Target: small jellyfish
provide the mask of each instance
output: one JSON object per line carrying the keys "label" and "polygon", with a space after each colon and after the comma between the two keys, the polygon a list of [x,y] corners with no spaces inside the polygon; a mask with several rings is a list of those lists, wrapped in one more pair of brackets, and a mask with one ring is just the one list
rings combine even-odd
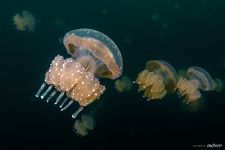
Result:
{"label": "small jellyfish", "polygon": [[[61,100],[64,95],[66,95],[65,98],[60,105],[61,111],[66,109],[75,101],[79,103],[80,107],[72,116],[74,119],[83,109],[83,107],[87,106],[98,99],[103,94],[105,90],[105,86],[100,84],[99,78],[103,77],[105,78],[116,79],[121,75],[123,67],[122,57],[120,52],[118,48],[115,44],[109,37],[98,31],[91,29],[79,29],[68,32],[63,39],[64,45],[69,55],[71,55],[71,58],[64,59],[63,57],[58,55],[51,63],[50,67],[45,76],[45,82],[41,86],[37,93],[36,92],[36,97],[41,97],[39,98],[44,99],[49,92],[54,88],[53,92],[48,96],[46,101],[49,102],[56,93],[60,90],[60,93],[56,100],[54,104],[58,104]],[[47,90],[42,93],[42,92],[46,85],[48,85]]]}
{"label": "small jellyfish", "polygon": [[200,90],[205,91],[215,91],[220,92],[223,88],[223,84],[221,80],[219,79],[217,79],[213,80],[209,73],[201,67],[193,66],[187,69],[187,77],[181,77],[178,82],[177,85],[178,94],[180,97],[185,96],[185,101],[186,99],[187,103],[196,101],[197,100],[201,98],[201,95]]}
{"label": "small jellyfish", "polygon": [[96,124],[96,120],[94,116],[95,115],[90,114],[92,113],[89,113],[85,114],[81,116],[81,120],[76,120],[76,121],[73,128],[74,128],[74,129],[79,136],[84,136],[88,135],[88,131],[91,130],[93,130],[95,128]]}
{"label": "small jellyfish", "polygon": [[115,81],[115,87],[118,92],[130,91],[132,87],[132,82],[130,78],[126,76],[123,76],[122,78]]}
{"label": "small jellyfish", "polygon": [[33,14],[29,12],[24,10],[23,12],[22,10],[22,15],[18,14],[20,13],[14,15],[13,18],[13,20],[17,30],[22,31],[27,31],[25,30],[33,32],[35,28],[36,24],[36,20]]}
{"label": "small jellyfish", "polygon": [[168,93],[175,92],[178,79],[177,74],[175,70],[172,65],[171,66],[168,62],[161,60],[151,60],[153,61],[148,61],[146,64],[145,70],[142,71],[138,76],[135,82],[133,83],[137,83],[139,86],[139,91],[145,91],[143,97],[145,97],[149,100],[157,99],[161,99]]}

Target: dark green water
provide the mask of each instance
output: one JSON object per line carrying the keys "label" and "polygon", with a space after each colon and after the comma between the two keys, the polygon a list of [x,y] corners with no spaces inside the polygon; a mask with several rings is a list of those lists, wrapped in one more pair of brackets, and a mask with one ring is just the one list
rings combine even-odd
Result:
{"label": "dark green water", "polygon": [[[11,1],[0,1],[0,17],[1,79],[0,94],[1,105],[0,114],[1,120],[0,127],[0,146],[19,146],[51,148],[64,146],[76,149],[98,148],[103,149],[139,149],[144,145],[150,149],[166,147],[165,149],[178,147],[182,148],[193,149],[193,145],[222,144],[224,149],[225,133],[225,95],[224,91],[220,93],[213,92],[203,93],[204,101],[204,106],[197,111],[193,112],[185,111],[177,95],[168,95],[161,101],[147,102],[137,91],[138,87],[134,85],[130,92],[119,94],[114,87],[114,81],[105,80],[101,81],[106,85],[107,90],[98,102],[85,109],[84,113],[95,109],[96,127],[87,137],[80,138],[74,133],[72,128],[74,121],[70,115],[75,111],[71,108],[64,112],[60,112],[58,108],[52,104],[47,104],[43,101],[33,98],[44,79],[44,74],[48,69],[52,59],[58,54],[68,57],[63,44],[59,42],[59,38],[64,36],[70,30],[81,28],[90,28],[98,30],[111,37],[120,49],[123,57],[124,65],[123,75],[129,76],[132,80],[136,79],[138,73],[144,69],[145,62],[152,59],[160,59],[165,60],[172,64],[176,70],[183,69],[195,65],[205,68],[212,76],[225,80],[225,68],[224,64],[225,54],[225,0],[207,0],[123,0],[119,1],[107,0],[92,1],[85,0],[81,1],[75,0],[31,0]],[[22,10],[26,10],[32,13],[38,21],[34,32],[21,32],[16,30],[11,17]],[[63,20],[62,24],[58,26],[54,23],[56,19]]]}

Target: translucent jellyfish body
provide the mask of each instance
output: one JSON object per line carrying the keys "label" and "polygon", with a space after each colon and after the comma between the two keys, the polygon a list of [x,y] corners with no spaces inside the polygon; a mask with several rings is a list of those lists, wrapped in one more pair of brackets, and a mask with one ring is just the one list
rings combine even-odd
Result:
{"label": "translucent jellyfish body", "polygon": [[[97,100],[103,94],[105,90],[105,86],[100,84],[99,78],[103,77],[112,79],[116,79],[121,75],[123,68],[122,56],[118,48],[112,40],[101,32],[91,29],[78,29],[68,32],[65,36],[63,41],[66,49],[71,58],[64,59],[62,56],[57,55],[52,62],[48,71],[45,76],[45,82],[41,86],[36,95],[42,99],[44,99],[48,93],[49,95],[46,100],[48,103],[54,95],[56,95],[57,91],[61,92],[57,98],[54,104],[58,104],[60,102],[64,95],[66,95],[65,98],[60,105],[61,111],[67,109],[72,103],[76,101],[79,103],[80,107],[71,117],[75,118],[83,108],[83,107],[88,105]],[[42,92],[46,85],[48,86],[45,92]],[[54,90],[49,94],[49,93],[54,87]]]}
{"label": "translucent jellyfish body", "polygon": [[29,12],[24,10],[21,15],[19,13],[14,15],[13,18],[14,25],[15,25],[17,30],[22,31],[27,31],[25,30],[33,32],[35,28],[36,24],[36,20],[33,14]]}
{"label": "translucent jellyfish body", "polygon": [[117,80],[116,80],[114,84],[115,84],[115,87],[118,92],[122,92],[129,91],[132,89],[132,82],[130,78],[126,76],[122,76],[122,78]]}
{"label": "translucent jellyfish body", "polygon": [[148,61],[146,64],[145,70],[142,71],[138,76],[135,82],[136,83],[139,85],[139,91],[144,91],[144,96],[142,97],[146,97],[149,100],[158,99],[162,99],[167,93],[174,92],[176,89],[176,85],[178,80],[176,71],[175,70],[172,65],[171,65],[167,62],[163,60],[151,60],[153,61]]}
{"label": "translucent jellyfish body", "polygon": [[92,113],[88,113],[86,114],[85,114],[81,116],[81,120],[76,120],[73,129],[74,127],[74,129],[79,136],[84,136],[88,135],[89,130],[93,130],[94,129],[96,125],[96,121],[94,115],[90,114]]}
{"label": "translucent jellyfish body", "polygon": [[221,80],[217,79],[213,80],[209,73],[201,67],[194,66],[187,69],[187,77],[180,77],[179,82],[178,80],[177,87],[179,96],[185,96],[185,98],[187,101],[187,103],[192,102],[197,100],[202,97],[201,96],[200,90],[205,91],[221,91],[223,87]]}

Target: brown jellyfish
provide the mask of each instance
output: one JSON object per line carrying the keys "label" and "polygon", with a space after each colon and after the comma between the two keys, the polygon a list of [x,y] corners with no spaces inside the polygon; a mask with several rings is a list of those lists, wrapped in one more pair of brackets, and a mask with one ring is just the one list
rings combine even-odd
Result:
{"label": "brown jellyfish", "polygon": [[205,91],[215,91],[220,92],[223,88],[223,84],[221,80],[219,79],[217,79],[213,80],[209,73],[204,69],[200,67],[195,66],[191,66],[193,67],[188,68],[187,73],[188,78],[181,77],[179,80],[177,84],[177,88],[179,96],[185,96],[185,98],[187,101],[187,103],[196,101],[197,100],[202,97],[200,91],[200,90]]}
{"label": "brown jellyfish", "polygon": [[[61,92],[56,99],[55,104],[59,103],[64,95],[66,95],[60,106],[61,110],[62,111],[68,108],[75,101],[79,103],[80,107],[72,116],[74,119],[84,107],[92,103],[98,99],[103,94],[105,90],[105,86],[100,84],[99,78],[103,77],[106,78],[114,79],[118,78],[121,74],[123,69],[123,65],[121,53],[116,45],[109,37],[102,33],[98,31],[91,29],[78,29],[69,32],[65,35],[64,40],[64,45],[69,55],[71,55],[71,58],[64,59],[62,56],[57,55],[52,62],[48,71],[45,76],[45,82],[41,86],[36,95],[36,97],[41,97],[39,98],[44,99],[49,92],[54,88],[53,92],[48,96],[46,101],[49,102],[55,94],[59,91]],[[49,85],[46,91],[42,93],[42,92],[46,85]],[[66,105],[69,98],[70,100]]]}
{"label": "brown jellyfish", "polygon": [[33,32],[35,28],[36,24],[36,20],[33,14],[29,12],[24,10],[23,12],[22,10],[22,14],[18,14],[20,13],[14,15],[13,17],[14,25],[16,26],[17,30],[22,31],[27,31],[25,30]]}
{"label": "brown jellyfish", "polygon": [[147,98],[147,100],[162,99],[167,93],[171,93],[175,91],[176,89],[177,80],[178,80],[177,74],[175,70],[172,65],[171,65],[167,62],[163,60],[151,60],[153,61],[148,61],[146,64],[145,70],[142,71],[138,76],[135,82],[136,83],[139,85],[139,91],[144,91],[144,96],[142,96]]}
{"label": "brown jellyfish", "polygon": [[95,128],[96,124],[96,120],[94,116],[94,115],[91,114],[91,113],[87,113],[81,116],[81,120],[76,120],[75,123],[73,127],[76,133],[80,136],[84,136],[88,135],[89,130],[93,130]]}

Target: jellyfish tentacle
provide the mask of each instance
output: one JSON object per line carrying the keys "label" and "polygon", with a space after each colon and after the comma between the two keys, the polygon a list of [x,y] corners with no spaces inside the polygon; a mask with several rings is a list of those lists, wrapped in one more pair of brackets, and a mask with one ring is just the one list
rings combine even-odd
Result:
{"label": "jellyfish tentacle", "polygon": [[46,101],[48,103],[57,92],[54,90],[49,96]]}
{"label": "jellyfish tentacle", "polygon": [[55,104],[55,105],[59,103],[65,92],[63,90],[57,98],[54,104]]}
{"label": "jellyfish tentacle", "polygon": [[72,103],[73,105],[74,100],[70,100],[66,106],[61,109],[61,111],[63,111],[67,109]]}
{"label": "jellyfish tentacle", "polygon": [[51,84],[46,91],[41,95],[41,99],[44,99],[45,97],[53,87]]}
{"label": "jellyfish tentacle", "polygon": [[62,108],[66,102],[69,98],[67,96],[60,105],[59,107]]}
{"label": "jellyfish tentacle", "polygon": [[38,91],[35,95],[35,97],[37,97],[38,98],[46,85],[45,81],[43,84],[42,82],[42,84]]}
{"label": "jellyfish tentacle", "polygon": [[85,107],[81,106],[80,106],[78,110],[72,114],[72,118],[74,118],[74,120],[83,109]]}

